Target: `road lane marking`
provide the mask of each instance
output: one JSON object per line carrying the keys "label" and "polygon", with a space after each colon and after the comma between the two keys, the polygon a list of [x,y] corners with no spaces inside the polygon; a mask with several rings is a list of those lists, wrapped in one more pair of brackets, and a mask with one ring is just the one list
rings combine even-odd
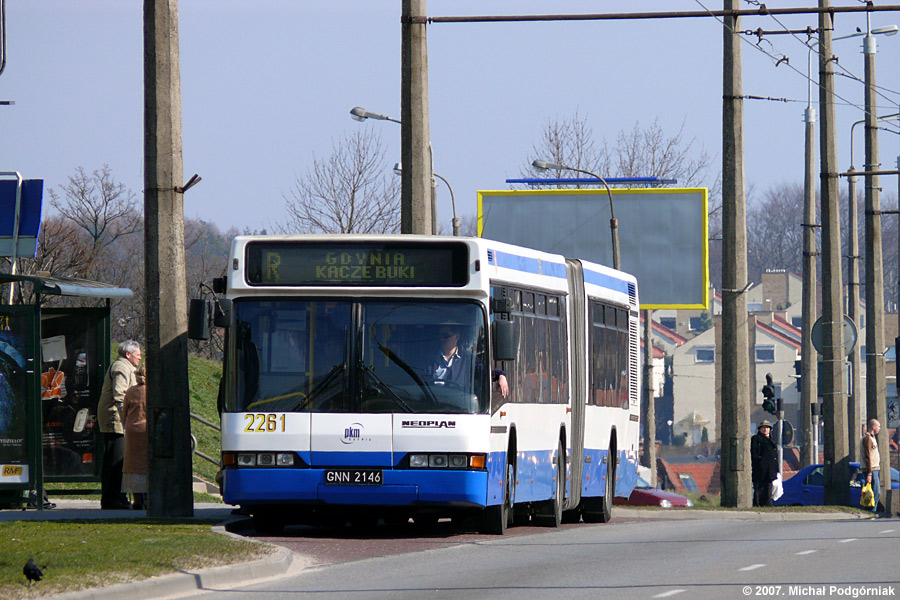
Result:
{"label": "road lane marking", "polygon": [[652,596],[652,598],[664,598],[676,595],[682,593],[686,591],[685,589],[675,589]]}
{"label": "road lane marking", "polygon": [[806,555],[811,554],[816,552],[816,550],[807,550],[805,551],[797,552],[796,555]]}
{"label": "road lane marking", "polygon": [[857,541],[857,538],[847,538],[849,539],[840,540],[839,543],[845,543],[855,541]]}
{"label": "road lane marking", "polygon": [[754,564],[749,566],[738,569],[740,571],[750,571],[758,569],[767,566],[766,564]]}
{"label": "road lane marking", "polygon": [[895,531],[894,529],[887,529],[889,530],[884,530],[878,533],[883,533],[881,534],[887,533],[891,533]]}

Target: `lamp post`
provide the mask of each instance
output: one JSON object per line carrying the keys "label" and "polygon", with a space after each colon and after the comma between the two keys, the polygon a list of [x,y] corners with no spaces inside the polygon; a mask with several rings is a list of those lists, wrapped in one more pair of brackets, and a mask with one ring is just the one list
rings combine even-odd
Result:
{"label": "lamp post", "polygon": [[[446,178],[435,172],[431,172],[435,177],[441,179],[446,185],[450,193],[453,214],[452,223],[452,228],[453,236],[460,236],[460,222],[457,216],[455,202],[455,197],[451,186]],[[395,163],[393,170],[394,174],[400,176],[402,173],[402,163]]]}
{"label": "lamp post", "polygon": [[[436,183],[434,179],[434,170],[433,149],[429,140],[428,148],[431,170],[431,196],[430,200],[431,212],[431,234],[437,235],[437,217],[436,194]],[[357,106],[350,110],[351,119],[361,122],[371,119],[388,121],[402,125],[402,121],[382,114],[371,112],[361,107]]]}
{"label": "lamp post", "polygon": [[[875,55],[877,48],[874,34],[895,35],[899,27],[892,25],[872,29],[870,25],[870,15],[867,14],[866,30],[863,41],[865,93],[865,223],[865,235],[866,331],[866,414],[868,418],[876,418],[883,422],[886,415],[886,380],[884,351],[884,298],[882,265],[883,261],[880,186],[878,172],[880,165],[878,151],[878,122],[876,98]],[[851,438],[851,444],[859,440],[859,423]],[[886,430],[877,440],[887,447]],[[883,459],[881,468],[887,470],[888,463]],[[857,37],[861,33],[844,37]]]}
{"label": "lamp post", "polygon": [[613,199],[609,185],[604,178],[590,171],[540,160],[534,160],[531,165],[539,171],[554,170],[567,170],[582,173],[596,178],[604,184],[609,198],[610,212],[611,216],[610,221],[610,226],[612,242],[612,260],[614,269],[620,269],[619,254],[619,244],[617,230],[617,220],[615,217]]}
{"label": "lamp post", "polygon": [[816,256],[817,252],[815,228],[819,225],[816,223],[815,142],[815,131],[816,111],[812,104],[811,54],[818,41],[809,44],[807,71],[808,87],[808,102],[804,114],[805,134],[804,193],[804,214],[802,224],[803,248],[802,315],[801,366],[801,395],[803,435],[801,465],[806,466],[819,462],[816,448],[811,410],[804,407],[811,407],[817,403],[817,371],[816,358],[810,334],[817,314],[816,306]]}

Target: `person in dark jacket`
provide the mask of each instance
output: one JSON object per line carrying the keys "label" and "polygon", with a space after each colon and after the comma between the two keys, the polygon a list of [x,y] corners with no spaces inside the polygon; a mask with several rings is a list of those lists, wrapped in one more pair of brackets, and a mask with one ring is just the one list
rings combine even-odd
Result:
{"label": "person in dark jacket", "polygon": [[762,420],[759,425],[756,433],[751,439],[751,457],[753,492],[753,506],[771,506],[770,487],[772,481],[776,479],[779,472],[776,443],[771,437],[772,426],[769,420]]}

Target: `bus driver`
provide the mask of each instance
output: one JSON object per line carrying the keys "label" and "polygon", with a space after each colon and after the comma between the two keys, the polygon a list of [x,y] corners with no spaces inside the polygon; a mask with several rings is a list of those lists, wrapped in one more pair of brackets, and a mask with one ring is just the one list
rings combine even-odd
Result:
{"label": "bus driver", "polygon": [[[440,346],[440,352],[428,369],[428,375],[436,382],[449,382],[464,388],[467,375],[471,372],[471,365],[472,357],[469,352],[459,347],[461,332],[458,326],[450,324],[441,325],[439,336]],[[505,398],[508,394],[508,384],[506,376],[502,370],[493,369],[491,379],[498,384],[501,394]]]}

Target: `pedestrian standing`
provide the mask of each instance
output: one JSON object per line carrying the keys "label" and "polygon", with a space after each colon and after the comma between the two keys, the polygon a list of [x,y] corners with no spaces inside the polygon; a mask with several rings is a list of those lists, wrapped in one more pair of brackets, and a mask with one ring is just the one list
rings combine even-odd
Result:
{"label": "pedestrian standing", "polygon": [[132,508],[136,510],[145,510],[146,495],[148,491],[147,478],[148,463],[147,454],[147,448],[146,371],[146,363],[142,363],[135,372],[136,384],[127,391],[124,398],[123,413],[125,444],[125,449],[123,465],[122,488],[122,493],[131,493],[133,499]]}
{"label": "pedestrian standing", "polygon": [[771,421],[763,420],[758,425],[757,432],[751,439],[751,457],[753,492],[753,506],[771,506],[770,488],[772,481],[776,479],[779,473],[778,464],[777,447],[770,435],[772,428]]}
{"label": "pedestrian standing", "polygon": [[127,390],[136,384],[135,369],[141,363],[142,355],[140,344],[132,339],[120,343],[118,350],[118,357],[110,366],[106,374],[99,399],[97,413],[99,429],[104,437],[104,451],[101,475],[101,509],[127,509],[132,507],[122,492],[122,470],[125,448],[122,414],[124,399]]}
{"label": "pedestrian standing", "polygon": [[877,514],[880,497],[880,456],[876,436],[880,432],[881,426],[878,420],[873,418],[868,420],[868,429],[863,436],[861,442],[861,447],[862,467],[866,473],[866,481],[871,484],[874,497],[874,504],[872,512]]}

